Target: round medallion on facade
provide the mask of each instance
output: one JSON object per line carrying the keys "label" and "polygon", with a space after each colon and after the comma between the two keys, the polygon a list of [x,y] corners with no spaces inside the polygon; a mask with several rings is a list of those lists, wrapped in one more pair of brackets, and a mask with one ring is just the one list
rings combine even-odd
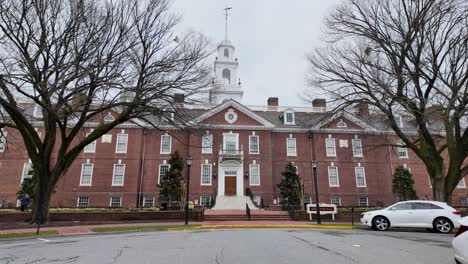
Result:
{"label": "round medallion on facade", "polygon": [[237,115],[234,111],[233,109],[229,109],[226,113],[225,116],[225,120],[229,123],[231,124],[237,121],[238,116]]}

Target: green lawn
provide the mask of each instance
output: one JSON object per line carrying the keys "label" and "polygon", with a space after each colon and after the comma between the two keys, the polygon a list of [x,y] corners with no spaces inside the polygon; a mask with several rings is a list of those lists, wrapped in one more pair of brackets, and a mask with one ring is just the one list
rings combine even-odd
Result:
{"label": "green lawn", "polygon": [[161,225],[159,226],[131,226],[111,227],[107,227],[95,228],[91,231],[100,233],[103,232],[115,232],[134,231],[138,231],[157,230],[161,230],[180,229],[198,227],[202,225],[190,225],[184,226],[186,225]]}
{"label": "green lawn", "polygon": [[52,236],[60,234],[56,231],[42,231],[44,232],[39,232],[39,235],[36,235],[36,232],[18,233],[4,234],[0,234],[0,239],[22,238],[34,237],[38,236],[36,237]]}

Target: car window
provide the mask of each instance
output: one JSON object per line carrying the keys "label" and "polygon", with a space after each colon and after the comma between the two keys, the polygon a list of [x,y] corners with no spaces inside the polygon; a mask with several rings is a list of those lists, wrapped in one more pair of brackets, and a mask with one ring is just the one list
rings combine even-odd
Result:
{"label": "car window", "polygon": [[398,204],[390,208],[392,210],[408,210],[412,209],[410,204],[408,203],[402,203]]}
{"label": "car window", "polygon": [[427,204],[430,205],[430,209],[443,209],[443,208],[437,205],[430,203]]}
{"label": "car window", "polygon": [[412,210],[413,209],[420,210],[424,210],[431,209],[431,204],[427,203],[411,203]]}

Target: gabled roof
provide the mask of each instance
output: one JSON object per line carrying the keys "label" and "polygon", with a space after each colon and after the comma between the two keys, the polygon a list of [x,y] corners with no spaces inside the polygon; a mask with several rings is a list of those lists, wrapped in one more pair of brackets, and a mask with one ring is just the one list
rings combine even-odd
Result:
{"label": "gabled roof", "polygon": [[358,118],[354,115],[345,112],[341,112],[333,115],[328,118],[326,118],[315,124],[312,128],[313,129],[318,129],[322,128],[326,125],[340,117],[344,118],[352,122],[358,126],[365,130],[377,132],[379,130]]}
{"label": "gabled roof", "polygon": [[264,126],[269,128],[273,128],[275,124],[273,124],[253,111],[234,100],[230,99],[226,101],[209,110],[193,120],[193,122],[198,123],[199,123],[220,112],[230,107],[234,108],[251,118]]}

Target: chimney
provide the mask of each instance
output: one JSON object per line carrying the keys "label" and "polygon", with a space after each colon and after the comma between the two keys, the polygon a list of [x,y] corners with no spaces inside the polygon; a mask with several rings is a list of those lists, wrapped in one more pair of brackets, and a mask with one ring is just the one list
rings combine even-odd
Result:
{"label": "chimney", "polygon": [[174,97],[175,103],[184,103],[185,101],[185,95],[180,93],[176,93],[175,95],[174,93]]}
{"label": "chimney", "polygon": [[314,109],[314,111],[325,112],[326,110],[326,100],[321,98],[317,98],[312,101],[312,106]]}
{"label": "chimney", "polygon": [[369,108],[367,103],[362,103],[362,102],[357,104],[352,108],[354,108],[354,112],[358,115],[363,116],[369,116]]}
{"label": "chimney", "polygon": [[269,97],[267,101],[268,109],[268,111],[276,111],[278,110],[278,106],[279,102],[278,97]]}

